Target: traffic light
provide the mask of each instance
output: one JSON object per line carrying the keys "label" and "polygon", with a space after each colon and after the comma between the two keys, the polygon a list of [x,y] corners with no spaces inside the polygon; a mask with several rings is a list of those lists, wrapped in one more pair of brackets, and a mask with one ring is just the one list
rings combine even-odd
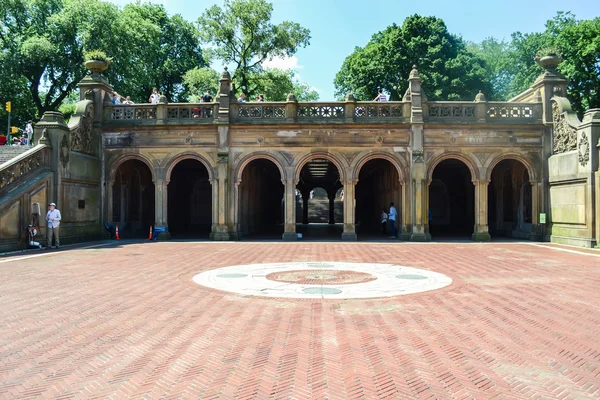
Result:
{"label": "traffic light", "polygon": [[11,126],[11,134],[18,134],[19,130],[19,128],[14,126]]}
{"label": "traffic light", "polygon": [[6,103],[6,111],[10,113],[11,111],[11,102],[9,101],[7,102]]}

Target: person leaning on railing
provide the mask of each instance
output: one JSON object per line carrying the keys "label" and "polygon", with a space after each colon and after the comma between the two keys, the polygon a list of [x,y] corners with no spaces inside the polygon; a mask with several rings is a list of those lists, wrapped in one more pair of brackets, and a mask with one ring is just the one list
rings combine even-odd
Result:
{"label": "person leaning on railing", "polygon": [[387,97],[382,91],[382,89],[378,89],[378,94],[373,101],[387,101]]}

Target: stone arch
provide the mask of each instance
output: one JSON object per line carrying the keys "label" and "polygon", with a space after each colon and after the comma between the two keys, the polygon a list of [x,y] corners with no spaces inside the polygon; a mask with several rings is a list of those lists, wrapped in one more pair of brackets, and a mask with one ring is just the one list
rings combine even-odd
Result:
{"label": "stone arch", "polygon": [[157,177],[156,175],[156,171],[152,163],[148,158],[141,154],[123,154],[125,155],[118,156],[110,165],[109,181],[114,181],[116,173],[121,165],[127,161],[134,160],[140,161],[144,163],[149,169],[151,173],[153,183],[156,182]]}
{"label": "stone arch", "polygon": [[376,159],[384,159],[392,163],[396,169],[398,173],[400,183],[403,184],[405,177],[402,162],[399,158],[394,158],[391,154],[380,152],[370,153],[362,157],[355,165],[352,172],[353,176],[353,179],[358,180],[359,175],[362,168],[367,162]]}
{"label": "stone arch", "polygon": [[430,184],[433,178],[433,173],[438,164],[445,160],[450,159],[456,159],[462,161],[467,167],[470,170],[471,174],[472,181],[477,181],[478,177],[476,165],[473,159],[471,159],[468,155],[461,153],[443,153],[435,158],[429,163],[428,168],[428,181]]}
{"label": "stone arch", "polygon": [[294,177],[296,183],[299,182],[301,172],[304,166],[310,161],[314,159],[326,159],[332,162],[336,167],[340,175],[340,179],[343,183],[346,178],[346,171],[343,167],[343,163],[341,162],[339,157],[328,152],[319,151],[309,153],[302,157],[298,162],[295,167],[295,173]]}
{"label": "stone arch", "polygon": [[212,183],[215,179],[215,174],[214,169],[210,163],[205,157],[198,153],[194,152],[185,152],[176,155],[170,159],[166,165],[165,172],[165,179],[168,183],[171,179],[171,174],[176,165],[183,160],[190,159],[198,161],[202,163],[208,172],[209,180]]}
{"label": "stone arch", "polygon": [[240,183],[241,181],[244,168],[251,162],[258,159],[266,159],[274,163],[277,167],[280,173],[282,183],[285,184],[286,176],[284,169],[282,167],[282,163],[280,159],[269,153],[263,152],[254,152],[247,155],[240,161],[236,167],[235,177],[236,179],[235,183]]}
{"label": "stone arch", "polygon": [[523,164],[529,175],[529,181],[534,183],[537,179],[537,174],[535,173],[535,169],[530,161],[526,158],[519,154],[515,153],[504,153],[499,155],[492,160],[487,167],[486,172],[486,180],[489,181],[491,180],[492,173],[497,164],[504,160],[513,160],[521,162]]}

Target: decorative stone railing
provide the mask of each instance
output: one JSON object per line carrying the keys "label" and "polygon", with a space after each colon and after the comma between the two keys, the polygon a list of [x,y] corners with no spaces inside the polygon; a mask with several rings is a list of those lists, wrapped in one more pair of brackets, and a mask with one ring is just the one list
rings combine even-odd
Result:
{"label": "decorative stone railing", "polygon": [[[105,105],[104,110],[104,121],[110,125],[131,124],[200,124],[212,124],[218,120],[223,123],[223,118],[233,124],[282,124],[287,123],[304,124],[368,123],[387,124],[392,123],[397,124],[410,123],[411,102],[302,102],[288,101],[286,102],[265,102],[231,103],[228,109],[220,109],[218,103],[187,103],[124,105]],[[529,124],[540,123],[542,116],[542,103],[515,103],[477,101],[473,102],[424,102],[422,108],[425,123],[468,123]]]}
{"label": "decorative stone railing", "polygon": [[230,115],[232,120],[236,121],[257,120],[255,121],[273,120],[276,122],[280,122],[285,121],[287,115],[295,105],[292,103],[278,102],[258,102],[256,103],[239,103],[231,105],[231,111]]}
{"label": "decorative stone railing", "polygon": [[542,103],[518,103],[496,102],[484,102],[430,102],[424,103],[423,108],[424,121],[431,123],[493,123],[504,124],[508,123],[523,124],[528,124],[541,123],[542,113]]}
{"label": "decorative stone railing", "polygon": [[43,144],[39,144],[28,151],[0,165],[0,193],[4,192],[19,183],[24,181],[37,171],[46,168],[50,169],[50,148]]}
{"label": "decorative stone railing", "polygon": [[107,119],[115,121],[144,120],[155,120],[157,116],[157,111],[156,113],[157,106],[150,104],[142,104],[140,105],[122,105],[106,106],[104,111],[109,113],[110,117]]}
{"label": "decorative stone railing", "polygon": [[396,121],[402,121],[405,114],[410,116],[410,103],[394,102],[356,102],[354,109],[354,117],[357,122],[362,122],[393,119]]}
{"label": "decorative stone railing", "polygon": [[350,123],[354,122],[367,123],[403,123],[405,113],[409,113],[411,103],[393,102],[379,103],[371,102],[270,102],[268,103],[235,103],[231,105],[231,118],[234,123],[260,124],[271,123]]}
{"label": "decorative stone railing", "polygon": [[467,122],[476,122],[478,118],[476,105],[472,102],[429,102],[424,105],[424,120],[433,122],[440,121],[453,120]]}
{"label": "decorative stone railing", "polygon": [[493,122],[508,123],[512,122],[517,123],[539,123],[542,118],[542,103],[517,103],[495,102],[486,102],[486,118],[488,122]]}
{"label": "decorative stone railing", "polygon": [[[218,105],[215,103],[191,104],[187,103],[175,103],[166,105],[166,118],[169,120],[173,119],[188,120],[186,119],[194,120],[198,119],[198,122],[212,122],[218,111]],[[159,109],[162,105],[158,105]]]}

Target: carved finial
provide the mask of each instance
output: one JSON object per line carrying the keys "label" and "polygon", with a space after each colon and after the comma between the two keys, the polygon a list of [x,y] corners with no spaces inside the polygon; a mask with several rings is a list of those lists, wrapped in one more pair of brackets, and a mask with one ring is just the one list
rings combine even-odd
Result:
{"label": "carved finial", "polygon": [[419,73],[417,69],[417,66],[413,64],[412,69],[410,73],[411,78],[413,76],[419,76]]}
{"label": "carved finial", "polygon": [[347,102],[355,102],[356,100],[356,99],[352,92],[349,92],[346,97],[345,100]]}
{"label": "carved finial", "polygon": [[295,95],[293,93],[289,93],[286,99],[287,102],[297,102]]}
{"label": "carved finial", "polygon": [[159,98],[159,99],[158,103],[161,104],[166,104],[168,103],[167,98],[164,94],[161,94]]}
{"label": "carved finial", "polygon": [[486,102],[487,100],[485,96],[480,89],[479,92],[476,96],[475,98],[475,102]]}
{"label": "carved finial", "polygon": [[221,81],[226,80],[231,80],[231,76],[229,72],[228,71],[227,67],[225,67],[220,79]]}

